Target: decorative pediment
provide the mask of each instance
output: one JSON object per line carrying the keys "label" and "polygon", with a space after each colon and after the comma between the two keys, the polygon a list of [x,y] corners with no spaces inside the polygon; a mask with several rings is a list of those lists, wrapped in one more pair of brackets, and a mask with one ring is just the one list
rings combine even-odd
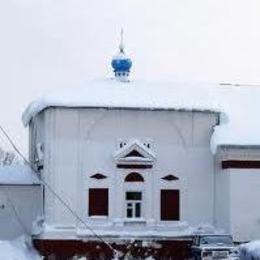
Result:
{"label": "decorative pediment", "polygon": [[100,173],[97,173],[91,176],[90,177],[90,178],[99,179],[104,179],[108,177]]}
{"label": "decorative pediment", "polygon": [[171,174],[170,174],[168,175],[167,175],[161,178],[164,180],[169,181],[179,180],[179,178]]}
{"label": "decorative pediment", "polygon": [[144,159],[144,157],[141,153],[136,150],[132,150],[132,151],[128,153],[128,154],[124,156],[124,158],[131,157],[143,157]]}
{"label": "decorative pediment", "polygon": [[155,156],[151,149],[146,146],[137,140],[133,140],[128,143],[117,151],[114,156],[117,166],[117,167],[122,168],[150,168],[152,167],[155,160]]}

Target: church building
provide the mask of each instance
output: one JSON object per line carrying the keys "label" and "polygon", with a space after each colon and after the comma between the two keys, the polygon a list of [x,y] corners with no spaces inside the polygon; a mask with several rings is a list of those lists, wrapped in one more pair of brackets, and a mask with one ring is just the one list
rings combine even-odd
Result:
{"label": "church building", "polygon": [[[155,244],[150,246],[156,251],[171,242],[181,246],[181,241],[188,241],[191,235],[207,226],[215,227],[212,232],[223,232],[232,234],[235,241],[246,241],[260,237],[260,207],[256,206],[260,193],[260,138],[251,132],[254,126],[252,102],[248,94],[248,87],[238,87],[226,85],[208,86],[201,84],[188,85],[168,82],[138,81],[130,79],[131,59],[126,55],[124,45],[121,41],[118,54],[111,59],[115,77],[110,79],[88,81],[83,88],[50,95],[32,102],[23,114],[23,122],[29,129],[29,152],[30,160],[45,182],[49,184],[52,188],[86,224],[86,226],[66,208],[47,186],[43,191],[43,214],[44,222],[39,233],[35,237],[35,245],[45,256],[61,249],[68,254],[86,254],[84,246],[90,251],[102,247],[97,243],[100,238],[112,245],[126,244],[134,239],[140,243]],[[260,91],[252,89],[257,94],[260,98]],[[241,108],[248,101],[248,106]]]}

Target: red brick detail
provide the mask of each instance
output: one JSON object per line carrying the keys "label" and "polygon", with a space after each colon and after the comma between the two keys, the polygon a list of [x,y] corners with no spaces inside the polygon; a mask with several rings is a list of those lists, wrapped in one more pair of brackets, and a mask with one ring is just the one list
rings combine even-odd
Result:
{"label": "red brick detail", "polygon": [[[44,259],[53,259],[66,260],[75,255],[80,256],[86,256],[90,259],[112,259],[113,253],[110,247],[104,243],[97,241],[66,240],[56,240],[34,239],[33,242],[35,248],[39,251],[41,255],[45,257]],[[121,252],[123,256],[130,253],[134,258],[139,258],[143,259],[146,257],[151,256],[155,259],[172,259],[181,260],[188,259],[191,255],[191,250],[192,239],[185,239],[183,240],[154,240],[153,242],[156,246],[151,245],[151,243],[148,243],[147,246],[143,246],[142,240],[128,241],[124,241],[117,243],[109,243],[113,248]]]}
{"label": "red brick detail", "polygon": [[237,169],[260,169],[260,161],[254,160],[224,160],[226,161],[222,161],[222,169],[236,168]]}

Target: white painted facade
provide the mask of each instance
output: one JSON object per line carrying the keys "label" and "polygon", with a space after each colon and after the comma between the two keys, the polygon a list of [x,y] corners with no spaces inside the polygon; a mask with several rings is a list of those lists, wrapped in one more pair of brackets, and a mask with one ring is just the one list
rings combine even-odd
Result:
{"label": "white painted facade", "polygon": [[[214,158],[210,150],[210,138],[214,127],[218,121],[218,114],[210,112],[191,112],[168,110],[151,111],[147,110],[110,109],[64,108],[48,108],[36,116],[30,123],[31,132],[30,136],[36,138],[31,140],[31,158],[35,157],[33,153],[37,144],[42,143],[44,148],[44,166],[42,174],[45,179],[78,213],[92,228],[110,231],[119,231],[137,230],[145,232],[169,231],[173,234],[187,234],[188,225],[194,226],[203,223],[214,224],[214,197],[215,181]],[[116,156],[120,151],[120,142],[128,143],[134,140],[144,144],[149,143],[151,152],[154,156],[153,167],[149,169],[121,169],[117,167]],[[45,233],[46,237],[55,235],[55,229],[65,229],[83,236],[84,232],[69,212],[55,198],[47,189],[45,195],[45,219],[51,234]],[[160,221],[160,189],[176,189],[180,191],[180,221]],[[88,217],[88,188],[109,188],[109,215],[105,217]],[[143,195],[141,218],[132,220],[126,218],[126,208],[125,191],[141,191]],[[139,172],[144,178],[144,183],[128,183],[124,181],[126,176],[131,172]],[[100,173],[108,177],[101,180],[90,178],[95,173]],[[169,181],[161,179],[171,173],[179,180]]]}
{"label": "white painted facade", "polygon": [[241,160],[258,161],[260,157],[260,151],[259,147],[225,147],[219,149],[217,157],[218,157],[216,180],[216,202],[216,224],[221,227],[223,227],[231,233],[233,234],[235,240],[240,241],[249,241],[253,239],[259,239],[260,235],[260,207],[258,206],[258,202],[260,195],[260,169],[220,169],[220,162],[223,160]]}
{"label": "white painted facade", "polygon": [[[194,93],[196,98],[190,97],[186,90],[166,88],[170,96],[161,95],[158,86],[150,89],[134,83],[119,83],[124,85],[110,81],[108,90],[104,84],[95,86],[93,93],[89,88],[87,94],[74,98],[69,95],[59,99],[50,97],[31,104],[24,114],[24,123],[29,124],[30,136],[30,160],[40,167],[42,176],[86,223],[99,234],[111,237],[121,236],[172,237],[189,235],[193,233],[194,227],[204,224],[210,224],[233,235],[236,241],[244,241],[260,238],[259,218],[260,212],[255,203],[260,196],[259,182],[260,183],[259,169],[238,169],[234,168],[222,169],[222,160],[260,161],[260,147],[251,144],[256,144],[257,136],[251,135],[252,131],[239,129],[236,136],[232,134],[240,124],[235,109],[230,109],[231,99],[231,89],[224,107],[227,111],[225,116],[216,109],[211,110],[207,102],[201,104],[197,102],[203,96],[202,92]],[[76,221],[69,211],[46,188],[44,198],[45,228],[41,236],[43,238],[84,238],[94,235]],[[180,219],[176,221],[161,221],[160,202],[160,193],[161,189],[172,189],[180,191]],[[104,188],[109,190],[108,216],[89,216],[89,189]],[[142,192],[141,215],[138,219],[127,217],[127,204],[125,196],[127,191]],[[124,157],[126,148],[132,147],[140,151],[143,156],[136,161]],[[118,168],[118,164],[137,163],[149,164],[151,168],[142,169]],[[144,178],[144,182],[125,182],[126,176],[132,172],[138,172]],[[179,179],[168,181],[162,178],[172,174]],[[91,178],[98,173],[104,175],[103,179]],[[249,142],[251,146],[233,145],[237,143]],[[184,110],[185,104],[184,100],[188,102],[188,110]],[[211,101],[211,95],[207,95],[203,98]],[[147,101],[143,98],[147,91]],[[118,93],[117,98],[110,97]],[[211,149],[214,141],[215,147]],[[214,94],[222,91],[217,90]]]}

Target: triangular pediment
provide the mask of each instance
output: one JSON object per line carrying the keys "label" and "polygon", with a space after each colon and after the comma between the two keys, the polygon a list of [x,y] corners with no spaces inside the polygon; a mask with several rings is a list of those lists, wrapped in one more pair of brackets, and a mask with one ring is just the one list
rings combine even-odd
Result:
{"label": "triangular pediment", "polygon": [[152,166],[153,163],[155,159],[155,156],[153,152],[138,140],[132,140],[123,147],[121,148],[115,153],[114,157],[116,161],[117,165],[141,165],[143,166],[148,165]]}
{"label": "triangular pediment", "polygon": [[90,176],[90,178],[97,179],[99,180],[107,178],[108,177],[101,173],[97,173],[95,174]]}
{"label": "triangular pediment", "polygon": [[134,149],[135,150],[130,151],[127,155],[124,156],[124,158],[131,157],[140,157],[144,158],[144,157],[141,153]]}

